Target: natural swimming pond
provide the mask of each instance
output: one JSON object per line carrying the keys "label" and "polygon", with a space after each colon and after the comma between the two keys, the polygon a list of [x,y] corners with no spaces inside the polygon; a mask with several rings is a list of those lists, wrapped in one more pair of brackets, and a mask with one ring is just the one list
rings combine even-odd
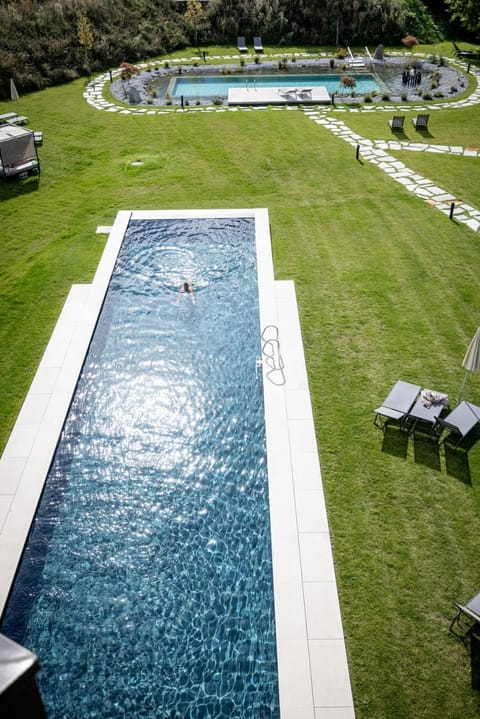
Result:
{"label": "natural swimming pond", "polygon": [[[279,716],[273,601],[262,378],[256,367],[260,348],[259,304],[254,222],[252,218],[130,221],[105,301],[4,618],[2,631],[37,653],[41,661],[40,685],[50,718],[73,716],[106,718],[122,716],[198,719],[254,716],[275,719]],[[194,283],[194,296],[177,291],[185,279]]]}

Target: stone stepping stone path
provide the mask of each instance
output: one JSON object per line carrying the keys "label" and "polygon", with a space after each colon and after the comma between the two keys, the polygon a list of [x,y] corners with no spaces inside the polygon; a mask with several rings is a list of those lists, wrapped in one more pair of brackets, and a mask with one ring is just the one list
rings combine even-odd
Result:
{"label": "stone stepping stone path", "polygon": [[[391,179],[396,181],[407,190],[448,216],[452,211],[452,203],[454,203],[453,216],[455,221],[466,225],[475,232],[480,228],[480,211],[460,200],[428,179],[410,169],[402,162],[387,153],[387,149],[419,149],[415,147],[406,147],[411,143],[394,141],[376,141],[366,139],[349,129],[343,121],[320,109],[313,110],[304,108],[304,113],[317,124],[325,128],[341,139],[358,149],[361,158],[376,165],[388,175]],[[461,148],[446,146],[438,146],[426,144],[422,146],[423,151],[446,152],[457,155],[475,152],[475,156],[480,157],[480,148]],[[417,146],[419,142],[410,144]]]}
{"label": "stone stepping stone path", "polygon": [[[453,217],[455,221],[466,225],[476,233],[480,227],[480,211],[455,197],[428,179],[415,172],[389,154],[388,150],[405,150],[419,152],[439,153],[480,158],[480,147],[466,147],[404,141],[395,139],[389,140],[369,140],[352,131],[337,115],[359,112],[382,113],[429,113],[439,109],[461,108],[480,104],[480,70],[470,66],[470,73],[477,79],[477,88],[469,97],[456,101],[414,105],[394,104],[385,105],[374,104],[358,108],[346,106],[342,107],[327,106],[302,108],[306,116],[344,141],[357,148],[362,159],[376,165],[407,190],[450,217],[454,202]],[[174,112],[250,112],[269,109],[265,107],[218,107],[212,106],[165,109],[141,106],[125,107],[106,100],[103,96],[104,85],[113,77],[118,77],[120,69],[96,77],[90,81],[83,95],[87,102],[95,109],[127,115],[165,115]],[[209,56],[209,60],[237,60],[255,55]],[[190,57],[168,60],[172,64],[184,64],[202,60]],[[308,53],[297,53],[296,58],[313,57]],[[284,52],[265,56],[271,58],[284,57]],[[297,106],[286,106],[277,110],[297,110]],[[467,69],[467,63],[455,61],[457,65]],[[149,65],[145,63],[137,66],[145,70]],[[327,52],[319,54],[327,57]]]}

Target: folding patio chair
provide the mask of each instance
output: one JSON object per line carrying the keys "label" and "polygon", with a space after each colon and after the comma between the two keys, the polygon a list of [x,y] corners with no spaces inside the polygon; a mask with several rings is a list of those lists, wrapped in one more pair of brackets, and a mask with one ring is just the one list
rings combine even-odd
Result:
{"label": "folding patio chair", "polygon": [[[458,603],[454,603],[458,610],[449,627],[450,632],[464,641],[471,633],[480,622],[480,591],[464,605]],[[462,621],[467,623],[462,623]]]}

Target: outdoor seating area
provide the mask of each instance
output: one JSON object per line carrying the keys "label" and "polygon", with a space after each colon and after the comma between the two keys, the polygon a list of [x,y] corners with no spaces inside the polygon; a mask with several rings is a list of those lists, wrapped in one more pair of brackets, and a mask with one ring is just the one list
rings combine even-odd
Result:
{"label": "outdoor seating area", "polygon": [[383,403],[375,411],[374,424],[383,431],[388,424],[394,423],[402,430],[410,434],[420,429],[437,442],[442,443],[447,441],[457,447],[480,421],[480,407],[466,401],[462,401],[452,410],[442,417],[443,412],[448,411],[449,403],[447,394],[426,389],[421,390],[419,385],[399,380],[395,384]]}
{"label": "outdoor seating area", "polygon": [[[240,53],[248,53],[248,48],[245,36],[237,36],[237,48]],[[263,53],[264,50],[262,42],[262,38],[259,36],[255,36],[253,39],[253,48],[255,53]]]}

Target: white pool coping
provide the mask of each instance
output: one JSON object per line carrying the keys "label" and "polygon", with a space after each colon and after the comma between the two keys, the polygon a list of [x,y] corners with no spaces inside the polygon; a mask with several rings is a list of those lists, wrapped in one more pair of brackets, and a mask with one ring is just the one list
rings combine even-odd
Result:
{"label": "white pool coping", "polygon": [[119,249],[130,219],[175,219],[189,217],[254,217],[256,228],[261,327],[277,325],[280,351],[284,362],[285,385],[272,385],[267,376],[268,366],[263,364],[277,647],[281,719],[354,719],[354,710],[329,532],[294,285],[291,281],[274,281],[268,210],[258,208],[228,210],[123,211],[118,213],[91,285],[74,285],[71,289],[0,461],[0,614],[4,608],[17,567],[100,311]]}

